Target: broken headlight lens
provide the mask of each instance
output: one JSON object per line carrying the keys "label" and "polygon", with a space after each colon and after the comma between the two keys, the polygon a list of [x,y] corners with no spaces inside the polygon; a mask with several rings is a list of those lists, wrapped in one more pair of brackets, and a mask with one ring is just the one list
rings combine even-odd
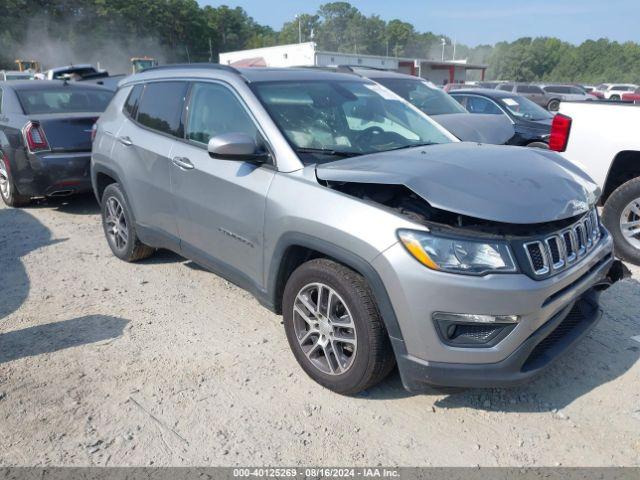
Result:
{"label": "broken headlight lens", "polygon": [[476,275],[481,275],[489,273],[503,273],[516,272],[517,268],[508,245],[503,242],[450,238],[435,236],[430,233],[407,230],[399,230],[398,235],[402,243],[412,256],[429,268],[440,271]]}

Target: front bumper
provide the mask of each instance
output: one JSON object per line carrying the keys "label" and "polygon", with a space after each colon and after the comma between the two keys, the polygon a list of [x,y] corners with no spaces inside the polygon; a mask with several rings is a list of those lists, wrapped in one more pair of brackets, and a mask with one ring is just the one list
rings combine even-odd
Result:
{"label": "front bumper", "polygon": [[[574,267],[544,280],[534,280],[522,274],[508,274],[473,277],[432,271],[418,263],[399,245],[390,248],[374,260],[374,265],[386,285],[394,312],[398,320],[402,338],[391,338],[404,386],[411,391],[422,391],[429,385],[467,387],[505,386],[521,382],[537,374],[593,327],[600,316],[597,289],[611,283],[606,277],[614,264],[611,236],[605,232],[598,245]],[[457,347],[443,343],[432,320],[433,312],[470,313],[488,315],[519,315],[519,321],[516,327],[496,345],[483,348]],[[535,348],[566,319],[578,314],[583,318],[570,329],[571,333],[545,352],[544,359],[534,362],[530,358]]]}
{"label": "front bumper", "polygon": [[592,289],[579,299],[567,306],[536,331],[505,359],[494,364],[464,364],[433,362],[426,362],[408,355],[404,355],[397,359],[405,388],[410,391],[416,392],[424,390],[428,386],[465,387],[505,387],[520,384],[537,375],[567,351],[592,329],[601,317],[602,313],[598,305],[598,292]]}
{"label": "front bumper", "polygon": [[17,171],[14,176],[18,191],[23,195],[34,197],[39,196],[64,196],[79,193],[84,193],[92,190],[90,175],[90,152],[55,153],[49,152],[30,154],[25,166]]}

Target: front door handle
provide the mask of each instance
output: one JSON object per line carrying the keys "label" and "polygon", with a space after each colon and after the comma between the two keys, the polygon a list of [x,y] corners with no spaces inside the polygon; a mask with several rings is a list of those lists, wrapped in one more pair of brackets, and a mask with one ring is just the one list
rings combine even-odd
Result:
{"label": "front door handle", "polygon": [[132,140],[127,136],[123,136],[121,137],[118,138],[119,142],[126,146],[132,146],[133,144]]}
{"label": "front door handle", "polygon": [[194,169],[194,166],[188,158],[182,157],[174,157],[173,160],[173,164],[177,166],[182,169],[189,170]]}

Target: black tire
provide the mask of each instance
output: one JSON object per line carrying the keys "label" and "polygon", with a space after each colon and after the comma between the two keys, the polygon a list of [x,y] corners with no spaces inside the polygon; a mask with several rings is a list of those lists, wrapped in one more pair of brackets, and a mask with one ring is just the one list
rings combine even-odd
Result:
{"label": "black tire", "polygon": [[[382,381],[392,370],[395,364],[395,360],[388,335],[376,303],[373,293],[365,279],[358,273],[334,261],[327,259],[316,259],[305,263],[296,269],[289,278],[285,287],[283,298],[283,312],[285,329],[288,341],[296,359],[305,372],[315,381],[326,388],[341,394],[351,395],[367,389]],[[343,299],[353,318],[357,340],[357,348],[350,367],[345,372],[335,375],[326,374],[314,365],[306,356],[295,333],[293,306],[298,293],[306,286],[316,282],[322,283],[333,289]]]}
{"label": "black tire", "polygon": [[[118,183],[114,183],[107,186],[103,193],[101,205],[103,229],[108,243],[114,255],[124,261],[129,262],[135,262],[147,258],[154,253],[155,249],[143,244],[138,238],[135,229],[133,218],[129,207],[125,197]],[[122,208],[122,218],[124,222],[119,222],[118,227],[122,230],[126,229],[126,241],[116,239],[116,235],[111,232],[108,219],[110,205],[113,206],[112,200],[116,201]]]}
{"label": "black tire", "polygon": [[618,95],[612,95],[610,98],[611,101],[620,101],[621,99],[622,98]]}
{"label": "black tire", "polygon": [[559,110],[561,101],[558,99],[553,99],[548,102],[547,106],[547,110],[551,112],[556,112]]}
{"label": "black tire", "polygon": [[540,141],[535,141],[537,142],[532,142],[526,145],[527,147],[532,148],[537,148],[544,149],[548,150],[549,148],[548,144],[544,142]]}
{"label": "black tire", "polygon": [[0,175],[5,176],[6,174],[6,191],[0,187],[0,196],[5,204],[10,207],[18,208],[26,206],[32,202],[30,197],[19,194],[12,179],[10,167],[2,152],[0,152]]}
{"label": "black tire", "polygon": [[602,220],[604,224],[613,237],[615,250],[616,255],[620,258],[640,266],[640,249],[634,247],[624,236],[620,222],[621,217],[625,208],[633,201],[640,198],[640,176],[627,182],[616,189],[608,198],[604,206]]}

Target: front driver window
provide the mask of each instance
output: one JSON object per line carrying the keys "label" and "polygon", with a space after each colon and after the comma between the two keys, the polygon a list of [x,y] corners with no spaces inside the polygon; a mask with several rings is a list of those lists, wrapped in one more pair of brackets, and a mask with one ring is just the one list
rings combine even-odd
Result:
{"label": "front driver window", "polygon": [[187,133],[187,139],[206,145],[212,137],[227,133],[246,133],[257,140],[257,129],[253,121],[235,95],[227,88],[221,85],[210,83],[195,83],[192,89],[188,112]]}

